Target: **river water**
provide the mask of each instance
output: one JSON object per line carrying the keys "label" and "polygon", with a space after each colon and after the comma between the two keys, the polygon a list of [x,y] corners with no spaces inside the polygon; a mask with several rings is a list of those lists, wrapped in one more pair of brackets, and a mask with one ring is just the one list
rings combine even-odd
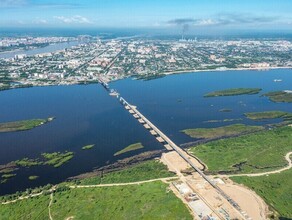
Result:
{"label": "river water", "polygon": [[77,41],[73,41],[71,42],[65,42],[61,43],[51,44],[47,46],[33,49],[27,50],[19,50],[7,52],[0,53],[0,59],[3,58],[13,58],[16,56],[14,55],[25,54],[28,56],[32,56],[38,54],[54,52],[65,49],[65,48],[69,48],[77,45],[81,43]]}
{"label": "river water", "polygon": [[[69,177],[90,171],[96,167],[100,167],[126,157],[132,156],[141,152],[163,148],[148,131],[133,118],[121,105],[116,98],[111,97],[100,84],[87,85],[37,87],[4,91],[0,92],[0,122],[21,120],[54,116],[55,120],[47,124],[28,131],[7,133],[0,133],[0,164],[5,164],[11,161],[24,158],[38,158],[41,153],[58,151],[63,152],[67,150],[75,153],[74,158],[64,165],[58,168],[47,166],[41,166],[19,169],[15,177],[0,185],[0,194],[5,194],[49,183],[58,183]],[[110,83],[111,87],[118,90],[125,99],[130,103],[137,106],[140,111],[175,142],[181,144],[195,140],[179,132],[183,129],[203,127],[213,127],[235,123],[256,124],[260,125],[271,121],[254,122],[245,118],[243,114],[247,112],[275,110],[279,110],[292,112],[292,104],[286,103],[274,103],[259,95],[266,92],[287,89],[291,90],[292,70],[283,70],[255,71],[202,72],[173,75],[149,81],[135,80],[130,78]],[[203,94],[216,90],[239,87],[262,88],[261,94],[210,98],[204,98]],[[114,153],[135,142],[142,142],[145,148],[114,157]],[[205,122],[211,120],[239,119],[243,120],[234,122],[209,123]],[[95,143],[94,149],[86,151],[81,150],[82,146]],[[27,180],[30,175],[41,176],[36,181]],[[233,112],[218,112],[224,108],[230,108]],[[282,82],[274,82],[274,79],[282,79]]]}

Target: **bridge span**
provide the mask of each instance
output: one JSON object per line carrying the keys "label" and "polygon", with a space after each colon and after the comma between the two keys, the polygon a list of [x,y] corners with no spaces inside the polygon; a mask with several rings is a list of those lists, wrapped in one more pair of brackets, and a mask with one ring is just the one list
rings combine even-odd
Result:
{"label": "bridge span", "polygon": [[[128,112],[133,115],[133,117],[147,129],[151,134],[152,135],[156,137],[157,141],[158,141],[163,144],[166,149],[170,151],[173,150],[177,152],[181,158],[187,162],[193,169],[213,187],[217,190],[217,192],[229,202],[236,210],[240,212],[243,217],[244,215],[244,219],[252,219],[247,216],[236,202],[232,199],[220,188],[206,175],[190,160],[181,148],[177,145],[165,134],[149,120],[138,110],[136,106],[129,104],[123,97],[122,98],[118,92],[115,96]],[[105,82],[101,80],[100,81],[101,85],[108,91],[110,91],[109,85]]]}

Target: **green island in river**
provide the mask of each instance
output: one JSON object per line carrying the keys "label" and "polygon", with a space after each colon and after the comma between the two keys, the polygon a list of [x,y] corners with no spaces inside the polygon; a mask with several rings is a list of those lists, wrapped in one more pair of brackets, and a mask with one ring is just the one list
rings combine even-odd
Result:
{"label": "green island in river", "polygon": [[287,112],[279,111],[266,111],[264,112],[257,112],[245,113],[245,116],[250,119],[255,120],[271,119],[282,118],[285,120],[290,120],[290,119],[292,116],[292,114]]}
{"label": "green island in river", "polygon": [[283,91],[279,91],[271,92],[261,95],[264,96],[268,97],[271,101],[276,102],[281,102],[292,103],[292,91],[288,91],[287,90]]}
{"label": "green island in river", "polygon": [[193,138],[198,138],[211,139],[231,136],[244,134],[259,131],[264,129],[264,127],[260,126],[252,126],[241,124],[235,124],[231,125],[213,128],[203,128],[187,129],[180,131],[182,132],[189,136]]}
{"label": "green island in river", "polygon": [[36,127],[40,126],[53,120],[54,120],[54,117],[49,117],[51,118],[43,119],[36,119],[26,120],[11,122],[0,123],[0,133],[3,132],[10,132],[21,131],[30,130]]}
{"label": "green island in river", "polygon": [[57,168],[61,166],[65,163],[72,159],[74,155],[74,153],[72,152],[67,152],[63,153],[59,152],[55,152],[53,153],[43,153],[42,156],[47,160],[43,163],[46,165],[51,165]]}
{"label": "green island in river", "polygon": [[139,149],[141,149],[145,147],[140,143],[134,143],[136,144],[132,144],[121,150],[115,153],[114,156],[117,156],[124,153],[132,151]]}
{"label": "green island in river", "polygon": [[217,91],[211,92],[207,94],[204,95],[204,97],[210,97],[227,96],[231,96],[244,95],[248,95],[257,94],[263,89],[257,88],[232,88],[234,89],[229,89]]}
{"label": "green island in river", "polygon": [[82,150],[90,150],[91,149],[96,145],[92,144],[90,145],[86,145],[82,147]]}
{"label": "green island in river", "polygon": [[[27,158],[19,159],[21,160],[12,161],[4,165],[0,165],[0,174],[2,174],[2,176],[0,176],[1,183],[6,183],[8,179],[13,177],[17,175],[16,174],[12,173],[22,167],[28,168],[34,166],[45,165],[49,165],[54,166],[56,169],[66,163],[73,158],[74,154],[73,152],[67,152],[63,153],[59,152],[55,152],[53,153],[44,153],[42,154],[42,158],[31,159]],[[29,180],[34,180],[38,178],[37,176],[33,176],[29,177]]]}

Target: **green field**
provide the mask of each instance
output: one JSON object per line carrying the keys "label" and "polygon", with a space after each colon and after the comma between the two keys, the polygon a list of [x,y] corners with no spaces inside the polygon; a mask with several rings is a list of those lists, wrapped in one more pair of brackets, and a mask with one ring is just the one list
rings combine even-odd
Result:
{"label": "green field", "polygon": [[9,132],[20,131],[29,130],[39,126],[53,120],[53,118],[49,118],[47,119],[35,119],[19,121],[12,122],[0,123],[0,133],[3,132]]}
{"label": "green field", "polygon": [[217,91],[211,92],[204,95],[204,97],[210,97],[227,96],[245,95],[259,94],[258,93],[262,90],[259,88],[232,88],[234,89],[229,89]]}
{"label": "green field", "polygon": [[276,91],[274,92],[270,92],[263,95],[264,96],[268,97],[271,101],[276,102],[284,102],[291,103],[292,101],[292,93],[288,93],[284,91]]}
{"label": "green field", "polygon": [[145,147],[140,143],[134,143],[136,144],[132,144],[121,150],[115,153],[114,156],[118,156],[118,155],[132,151],[139,149],[141,149]]}
{"label": "green field", "polygon": [[167,184],[158,181],[158,182],[145,183],[140,185],[134,185],[114,187],[108,187],[85,189],[74,189],[67,191],[56,193],[54,197],[54,202],[52,206],[52,217],[57,220],[65,219],[73,215],[75,219],[102,219],[106,220],[121,219],[177,219],[181,220],[186,219],[193,219],[185,206],[168,188]]}
{"label": "green field", "polygon": [[264,112],[257,112],[245,113],[245,116],[250,119],[254,120],[271,119],[281,118],[285,118],[285,116],[289,116],[291,114],[286,112],[280,111],[266,111]]}
{"label": "green field", "polygon": [[253,132],[259,131],[265,129],[261,126],[250,126],[242,124],[235,124],[231,125],[213,128],[199,128],[182,130],[181,132],[182,132],[189,136],[193,138],[199,138],[210,139],[224,137],[243,134]]}
{"label": "green field", "polygon": [[98,176],[79,180],[79,184],[86,185],[102,184],[111,183],[124,183],[131,182],[140,181],[159,178],[170,177],[175,176],[175,174],[171,172],[168,171],[166,165],[165,165],[158,161],[154,160],[149,160],[151,161],[146,161],[132,167],[127,168],[120,171],[117,171],[106,174],[102,176]]}
{"label": "green field", "polygon": [[209,172],[213,173],[217,173],[221,171],[235,173],[254,173],[274,170],[287,165],[287,161],[283,158],[288,152],[292,150],[292,127],[286,127],[276,128],[272,130],[268,130],[233,138],[220,140],[211,142],[191,148],[191,152],[198,157],[205,163],[207,164]]}
{"label": "green field", "polygon": [[37,197],[28,199],[5,205],[0,204],[0,219],[7,220],[16,220],[43,219],[41,220],[49,219],[48,216],[48,212],[49,196],[43,196],[45,195]]}
{"label": "green field", "polygon": [[92,149],[95,145],[93,144],[91,145],[87,145],[82,147],[82,150],[88,150]]}
{"label": "green field", "polygon": [[255,191],[259,195],[274,209],[278,212],[281,217],[292,218],[292,192],[291,188],[292,178],[292,171],[291,169],[281,173],[258,177],[232,177],[231,179],[236,182],[241,183],[247,186]]}
{"label": "green field", "polygon": [[[61,183],[54,194],[51,210],[53,220],[62,220],[72,216],[76,220],[81,219],[142,219],[178,219],[176,220],[192,219],[190,212],[180,199],[175,196],[168,188],[168,184],[163,183],[159,181],[133,185],[89,188],[79,188],[71,189],[64,186],[71,183]],[[47,193],[36,198],[32,198],[5,205],[0,205],[0,218],[11,220],[22,219],[48,219],[48,206],[50,199]],[[173,176],[174,174],[168,171],[164,165],[158,161],[150,160],[129,168],[104,175],[102,179],[102,183],[130,182],[158,178]],[[98,184],[94,178],[75,181],[79,184]],[[2,201],[8,200],[6,196]]]}

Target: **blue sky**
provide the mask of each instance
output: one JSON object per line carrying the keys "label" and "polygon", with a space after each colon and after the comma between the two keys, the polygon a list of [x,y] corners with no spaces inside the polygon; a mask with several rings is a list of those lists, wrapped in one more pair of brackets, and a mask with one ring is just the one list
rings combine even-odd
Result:
{"label": "blue sky", "polygon": [[141,28],[181,28],[181,30],[190,31],[200,29],[239,29],[272,30],[276,29],[287,30],[292,30],[292,0],[186,0],[74,0],[0,0],[0,27],[94,27]]}

